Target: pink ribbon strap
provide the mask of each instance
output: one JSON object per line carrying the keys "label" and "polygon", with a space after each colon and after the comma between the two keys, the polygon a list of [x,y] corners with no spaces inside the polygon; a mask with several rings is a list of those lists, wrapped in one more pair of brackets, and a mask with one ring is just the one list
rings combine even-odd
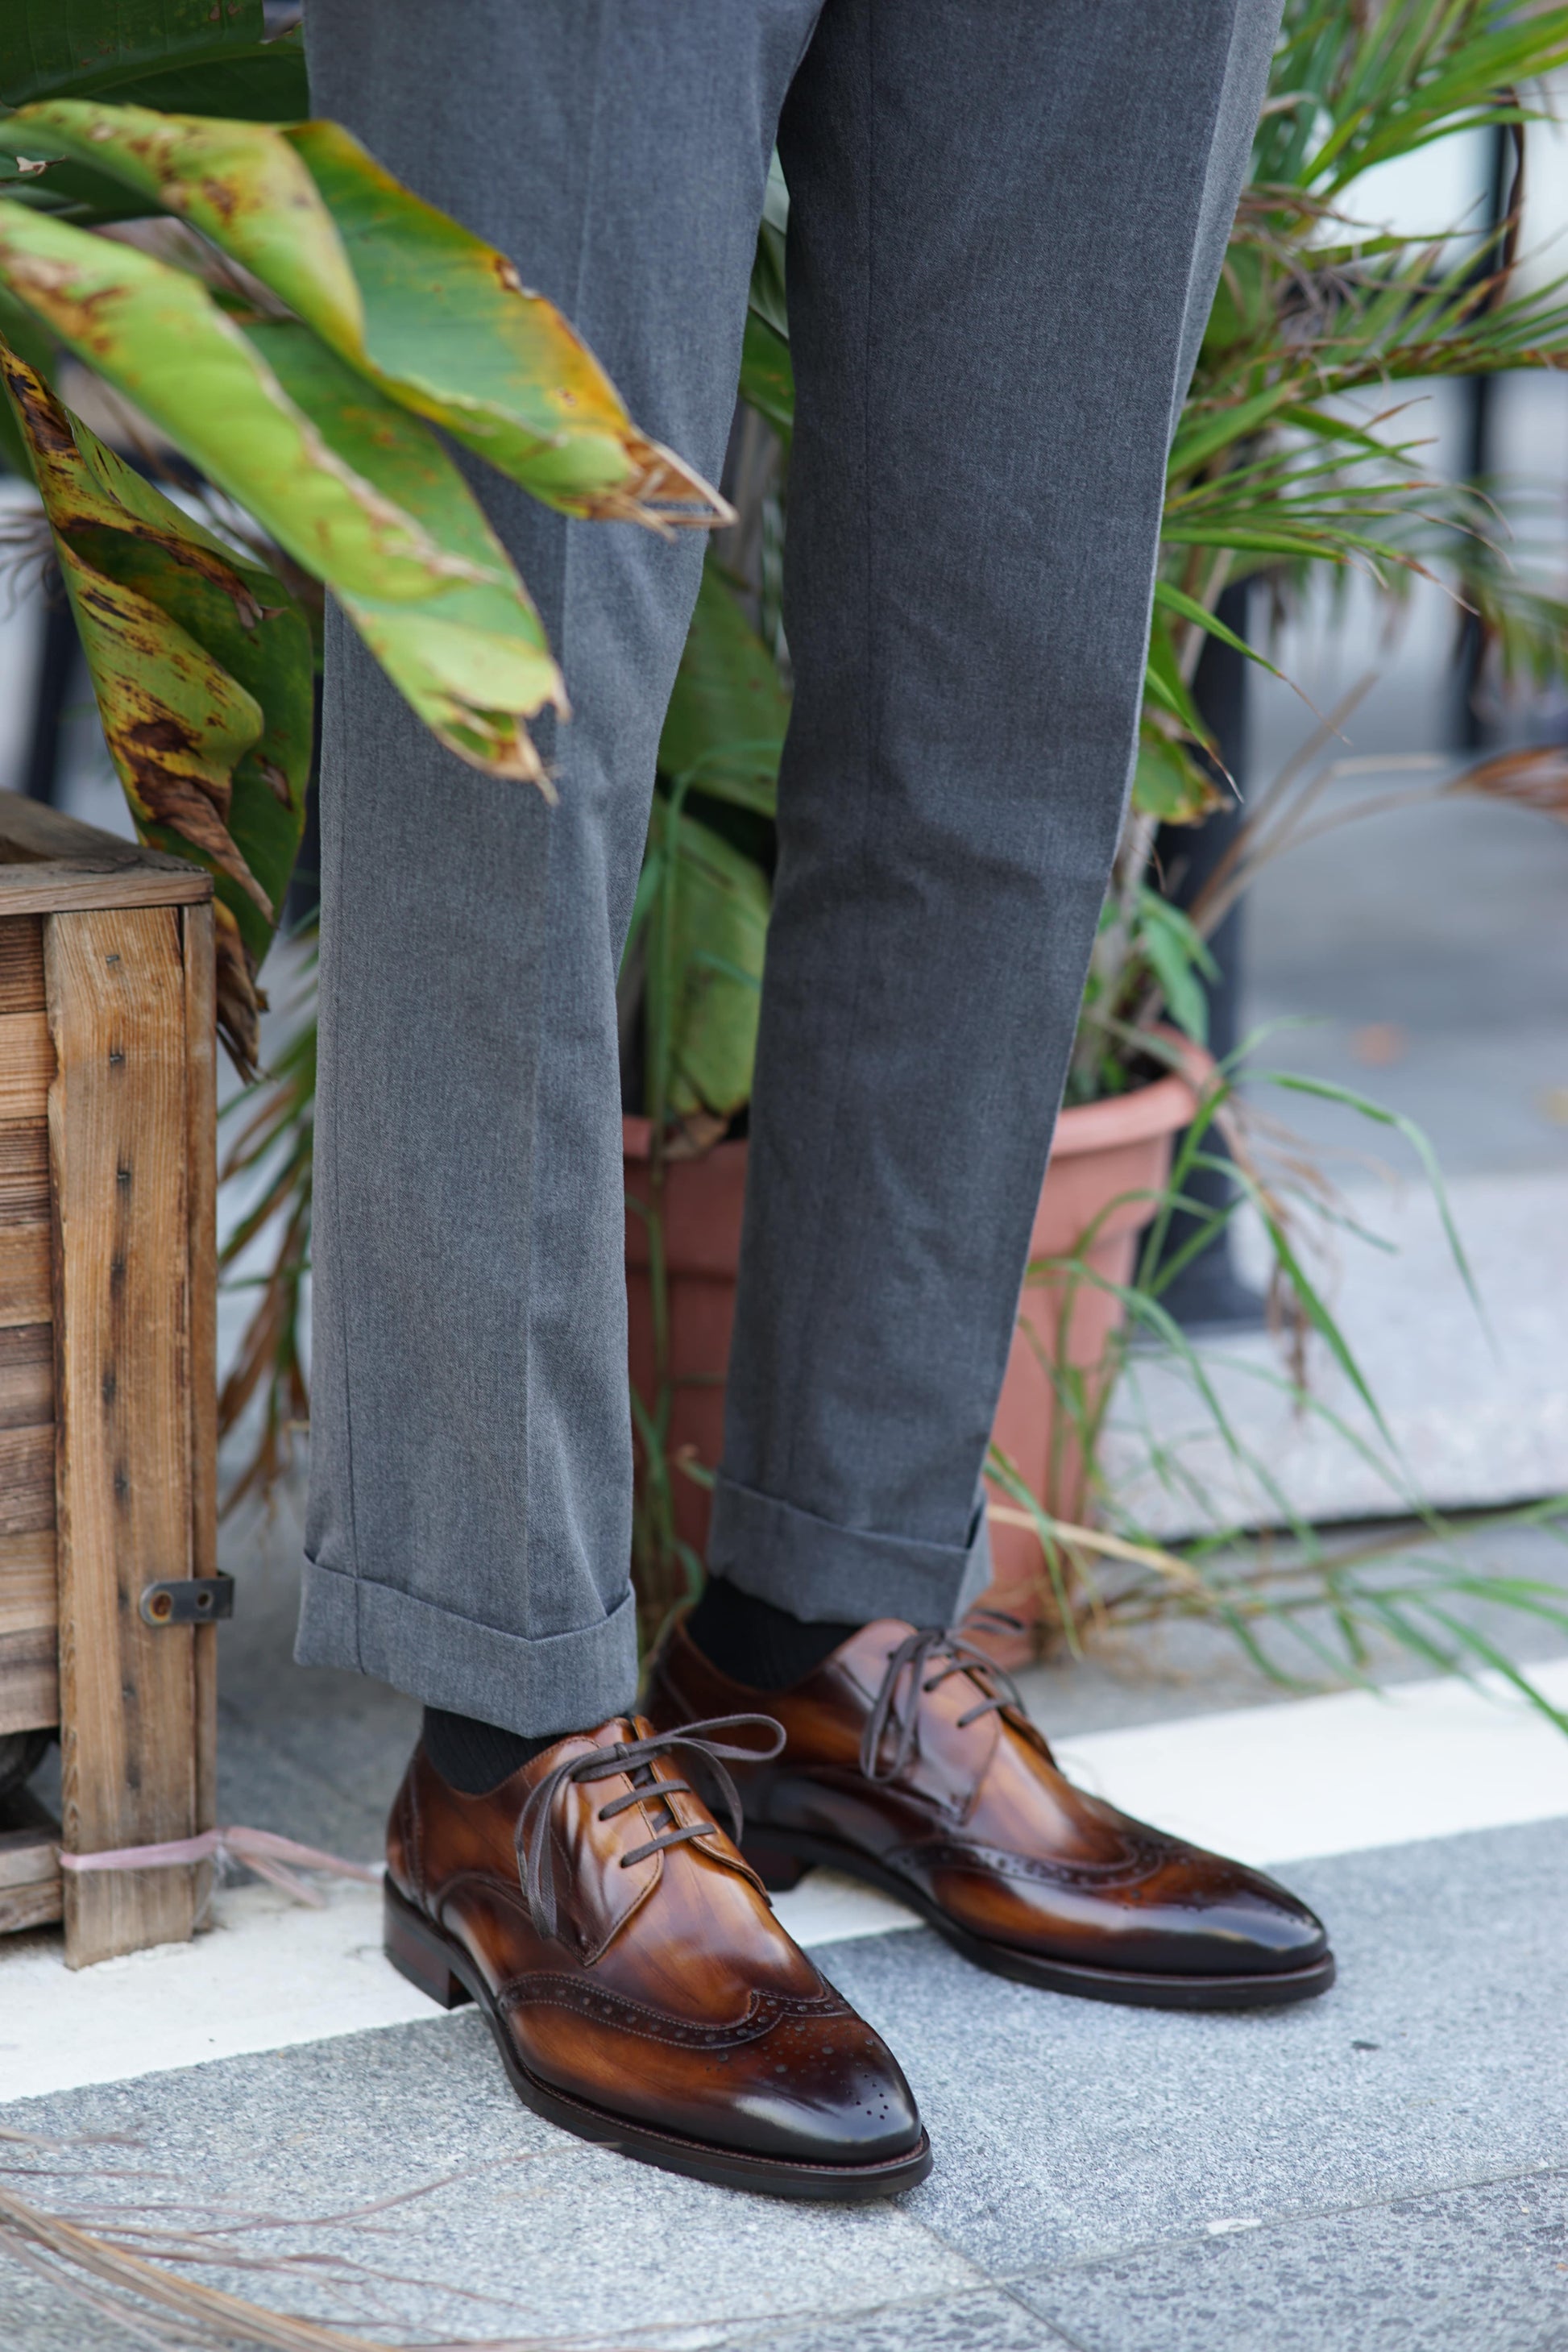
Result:
{"label": "pink ribbon strap", "polygon": [[369,1884],[380,1883],[382,1868],[358,1864],[268,1832],[239,1826],[213,1828],[185,1839],[83,1854],[60,1852],[61,1869],[80,1874],[189,1864],[211,1859],[238,1861],[288,1893],[294,1899],[311,1907],[324,1907],[324,1897],[287,1865],[322,1871]]}

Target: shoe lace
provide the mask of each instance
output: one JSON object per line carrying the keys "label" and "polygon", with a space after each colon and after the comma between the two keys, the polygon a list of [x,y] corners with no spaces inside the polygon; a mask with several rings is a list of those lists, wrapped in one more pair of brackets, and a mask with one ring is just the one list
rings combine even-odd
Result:
{"label": "shoe lace", "polygon": [[[521,1810],[515,1834],[520,1876],[532,1925],[542,1937],[554,1937],[558,1927],[554,1842],[551,1834],[551,1815],[557,1796],[564,1787],[630,1774],[636,1786],[598,1810],[595,1818],[602,1822],[651,1799],[661,1801],[678,1793],[698,1794],[685,1780],[657,1779],[648,1767],[679,1748],[697,1751],[705,1760],[737,1843],[744,1823],[740,1798],[726,1765],[728,1761],[772,1762],[782,1751],[786,1735],[772,1717],[757,1714],[740,1714],[700,1722],[666,1732],[565,1758],[537,1783]],[[623,1870],[662,1851],[717,1832],[715,1822],[705,1820],[658,1833],[619,1856]],[[756,1725],[772,1735],[772,1746],[763,1748],[724,1742],[710,1736]]]}
{"label": "shoe lace", "polygon": [[[891,1781],[904,1770],[913,1756],[917,1737],[920,1696],[934,1691],[954,1675],[966,1674],[978,1678],[983,1696],[957,1720],[962,1729],[988,1715],[1024,1706],[1013,1678],[957,1629],[936,1627],[912,1631],[890,1654],[864,1731],[859,1754],[860,1769],[873,1782]],[[999,1611],[974,1612],[1006,1629],[1022,1630],[1021,1622]],[[884,1737],[890,1726],[894,1734],[892,1757],[884,1766],[879,1757]],[[898,1701],[904,1675],[909,1676],[908,1706],[900,1711]]]}

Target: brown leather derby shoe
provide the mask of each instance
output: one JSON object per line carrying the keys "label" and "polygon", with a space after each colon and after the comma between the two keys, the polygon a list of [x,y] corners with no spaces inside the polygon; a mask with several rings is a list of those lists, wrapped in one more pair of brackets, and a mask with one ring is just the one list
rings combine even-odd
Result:
{"label": "brown leather derby shoe", "polygon": [[814,1863],[862,1877],[914,1908],[965,1956],[994,1972],[1054,1990],[1125,2003],[1194,2010],[1247,2009],[1299,2000],[1328,1990],[1335,1971],[1322,1927],[1311,1912],[1272,1879],[1136,1822],[1065,1780],[1008,1677],[958,1635],[882,1619],[863,1628],[788,1691],[760,1694],[732,1682],[710,1664],[678,1623],[651,1664],[647,1715],[663,1728],[710,1714],[764,1706],[786,1733],[783,1752],[740,1775],[749,1821],[742,1850],[769,1887],[786,1889]]}
{"label": "brown leather derby shoe", "polygon": [[707,1817],[669,1759],[673,1748],[702,1756],[741,1826],[724,1760],[754,1754],[721,1738],[749,1721],[777,1747],[777,1726],[751,1716],[654,1736],[642,1719],[620,1719],[559,1742],[484,1797],[455,1791],[416,1748],[389,1819],[384,1942],[394,1965],[445,2008],[473,1998],[488,2021],[514,2087],[528,2106],[566,2129],[662,2167],[733,2187],[805,2198],[859,2200],[910,2188],[931,2170],[931,2151],[911,2094],[893,2056],[778,1925],[758,1880],[730,1837]]}

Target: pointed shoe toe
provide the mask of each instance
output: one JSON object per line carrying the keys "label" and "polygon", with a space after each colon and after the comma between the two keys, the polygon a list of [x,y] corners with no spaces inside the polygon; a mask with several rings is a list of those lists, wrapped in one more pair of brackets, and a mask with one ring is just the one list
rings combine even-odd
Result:
{"label": "pointed shoe toe", "polygon": [[[1143,1873],[1130,1876],[1116,1900],[1108,1889],[1071,1921],[1057,1907],[1041,1919],[1035,1934],[1012,1939],[1021,1957],[1031,1954],[1048,1970],[1077,1965],[1086,1980],[1065,1988],[1142,2005],[1215,2009],[1272,2006],[1312,1996],[1332,1985],[1335,1967],[1323,1926],[1304,1903],[1262,1874],[1115,1815],[1147,1859]],[[1105,1979],[1102,1991],[1088,1975]]]}
{"label": "pointed shoe toe", "polygon": [[710,1664],[678,1623],[650,1665],[649,1717],[665,1727],[748,1706],[766,1708],[784,1730],[784,1751],[739,1775],[749,1822],[743,1850],[767,1885],[786,1888],[812,1864],[826,1864],[874,1884],[914,1909],[966,1957],[993,1972],[1056,1990],[1131,2005],[1216,2010],[1272,2006],[1312,1997],[1331,1986],[1335,1967],[1321,1924],[1304,1904],[1263,1874],[1133,1820],[1066,1780],[1008,1678],[959,1633],[879,1620],[860,1629],[796,1685],[764,1696],[735,1683]]}
{"label": "pointed shoe toe", "polygon": [[890,2051],[846,2003],[839,2017],[777,2030],[758,2049],[758,2064],[748,2071],[744,2087],[736,2086],[745,2111],[748,2142],[806,2164],[891,2165],[915,2158],[924,2141],[923,2128],[912,2093]]}
{"label": "pointed shoe toe", "polygon": [[[1215,1972],[1289,1972],[1331,1963],[1327,1930],[1306,1904],[1264,1874],[1242,1865],[1223,1864],[1185,1918],[1193,1922],[1187,1937],[1194,1965]],[[1212,1864],[1217,1858],[1205,1854],[1202,1861]]]}
{"label": "pointed shoe toe", "polygon": [[445,2007],[471,1997],[485,2015],[515,2091],[527,2105],[568,2130],[665,2168],[766,2194],[847,2201],[891,2194],[917,2184],[931,2169],[931,2150],[910,2088],[892,2054],[775,1920],[759,1879],[676,1768],[683,1750],[715,1764],[740,1752],[715,1737],[731,1727],[704,1723],[662,1738],[632,1717],[560,1741],[483,1798],[455,1791],[416,1749],[389,1823],[385,1947],[393,1964]]}

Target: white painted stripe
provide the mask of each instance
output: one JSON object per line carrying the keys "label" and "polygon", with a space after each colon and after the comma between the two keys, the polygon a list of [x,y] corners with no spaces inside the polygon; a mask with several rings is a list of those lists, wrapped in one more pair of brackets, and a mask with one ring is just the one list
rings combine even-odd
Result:
{"label": "white painted stripe", "polygon": [[[1277,1864],[1568,1815],[1568,1738],[1514,1694],[1503,1676],[1489,1674],[1476,1685],[1450,1679],[1394,1687],[1384,1695],[1352,1692],[1080,1738],[1061,1743],[1060,1761],[1076,1780],[1132,1812],[1209,1847],[1253,1863]],[[1554,1706],[1568,1714],[1568,1659],[1532,1667],[1530,1678]]]}
{"label": "white painted stripe", "polygon": [[[1197,1842],[1255,1862],[1276,1864],[1568,1815],[1568,1740],[1489,1676],[1486,1690],[1447,1681],[1404,1686],[1385,1697],[1344,1694],[1083,1737],[1062,1744],[1060,1759],[1080,1783]],[[226,1890],[216,1900],[217,1927],[195,1941],[68,1973],[57,1935],[0,1937],[0,2101],[292,2045],[432,2016],[432,2006],[392,1970],[381,1955],[379,1897],[374,1889],[333,1885],[322,1911],[303,1910],[266,1885]],[[920,1924],[900,1906],[823,1872],[776,1901],[779,1915],[798,1940],[817,1946]],[[1568,1710],[1568,1660],[1534,1669],[1534,1678],[1555,1704]]]}
{"label": "white painted stripe", "polygon": [[189,1943],[162,1947],[73,1972],[64,1969],[58,1935],[33,1934],[0,1938],[0,2101],[325,2039],[434,2015],[432,2004],[391,1968],[381,1952],[380,1890],[338,1882],[327,1885],[325,1907],[309,1910],[264,1884],[222,1890],[215,1901],[216,1926]]}

